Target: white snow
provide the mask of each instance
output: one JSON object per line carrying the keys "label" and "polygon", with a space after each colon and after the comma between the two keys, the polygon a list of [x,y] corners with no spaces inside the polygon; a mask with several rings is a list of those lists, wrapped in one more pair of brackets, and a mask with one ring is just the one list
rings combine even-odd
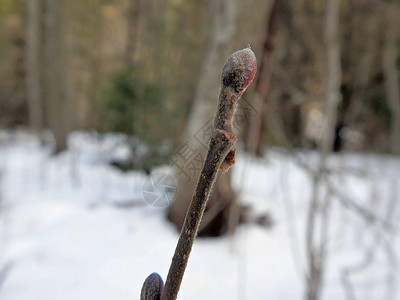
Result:
{"label": "white snow", "polygon": [[[176,230],[166,221],[165,210],[147,205],[142,198],[142,185],[147,177],[144,172],[122,172],[106,164],[113,158],[123,159],[129,155],[124,136],[109,134],[102,136],[86,132],[73,133],[70,140],[72,150],[57,156],[50,156],[50,150],[43,146],[31,135],[21,132],[0,132],[0,273],[4,266],[11,266],[0,289],[0,298],[9,300],[60,299],[138,299],[143,281],[152,272],[157,272],[165,279],[178,237]],[[297,163],[298,159],[314,168],[318,158],[316,153],[297,152],[297,159],[277,149],[267,151],[265,159],[253,159],[240,154],[234,169],[234,186],[240,193],[243,202],[252,206],[257,213],[269,212],[274,220],[274,226],[269,229],[253,224],[241,225],[234,238],[196,239],[178,299],[303,299],[305,291],[306,260],[304,251],[305,223],[311,189],[311,178]],[[400,292],[395,289],[400,283],[399,261],[400,243],[397,232],[400,224],[400,160],[393,157],[352,153],[331,157],[332,182],[341,193],[380,218],[396,225],[390,230],[382,230],[380,225],[372,225],[353,211],[343,206],[336,196],[332,199],[328,249],[328,262],[322,299],[346,299],[342,275],[347,269],[356,299],[400,299]],[[369,262],[365,268],[357,268],[367,257]]]}

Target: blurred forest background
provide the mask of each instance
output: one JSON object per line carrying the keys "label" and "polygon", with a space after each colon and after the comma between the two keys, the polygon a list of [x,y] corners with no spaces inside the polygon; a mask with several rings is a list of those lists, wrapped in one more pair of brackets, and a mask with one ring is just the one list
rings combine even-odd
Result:
{"label": "blurred forest background", "polygon": [[[261,95],[265,104],[259,114],[262,118],[260,145],[311,148],[320,137],[318,125],[324,117],[323,105],[328,83],[327,74],[326,39],[324,35],[325,1],[280,1],[276,14],[270,11],[274,1],[249,1],[237,3],[231,8],[222,1],[216,1],[223,11],[225,5],[232,16],[225,16],[222,26],[231,27],[228,32],[219,33],[213,22],[214,15],[222,14],[212,1],[144,0],[87,0],[83,1],[43,0],[1,0],[0,5],[0,66],[0,125],[4,128],[27,126],[38,131],[49,128],[55,134],[58,152],[66,147],[66,134],[77,129],[104,131],[116,131],[134,135],[150,143],[170,140],[176,147],[181,141],[199,82],[203,62],[213,44],[227,48],[226,54],[251,44],[261,64],[266,65],[267,73],[259,68],[259,78],[266,73],[261,82],[257,80],[245,97],[259,111],[255,94]],[[399,128],[400,117],[398,65],[399,47],[398,17],[400,4],[396,1],[351,0],[340,1],[337,43],[340,47],[340,63],[342,70],[339,80],[340,98],[335,126],[340,140],[337,150],[344,149],[392,153],[400,154]],[[221,41],[212,42],[216,35],[222,35]]]}
{"label": "blurred forest background", "polygon": [[[74,131],[87,131],[99,133],[116,132],[126,135],[131,153],[129,160],[111,162],[121,170],[144,170],[149,173],[154,167],[173,163],[178,183],[177,198],[168,209],[168,219],[180,228],[195,185],[206,149],[199,139],[199,133],[215,112],[221,67],[229,54],[250,44],[258,59],[258,70],[255,80],[243,97],[242,114],[236,123],[240,150],[255,158],[263,157],[267,148],[276,147],[293,154],[299,149],[317,151],[321,155],[316,167],[303,166],[313,180],[305,241],[308,255],[307,299],[319,299],[325,255],[324,240],[317,238],[317,223],[324,229],[328,219],[329,202],[324,191],[337,197],[338,191],[332,188],[329,175],[333,171],[328,165],[328,158],[332,152],[357,152],[400,156],[400,2],[396,0],[251,0],[247,1],[207,0],[0,0],[0,129],[28,129],[38,137],[43,145],[51,145],[54,155],[70,149],[69,134]],[[229,233],[241,222],[272,223],[268,216],[255,216],[237,200],[241,197],[231,186],[231,173],[220,177],[209,202],[200,235],[217,236]],[[366,220],[380,222],[372,211],[347,199],[345,204]]]}

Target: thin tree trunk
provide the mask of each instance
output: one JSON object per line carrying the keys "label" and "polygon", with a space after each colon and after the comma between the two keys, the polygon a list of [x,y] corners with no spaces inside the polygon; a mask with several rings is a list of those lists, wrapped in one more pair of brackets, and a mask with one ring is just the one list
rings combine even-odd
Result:
{"label": "thin tree trunk", "polygon": [[127,35],[125,53],[125,60],[126,66],[131,70],[133,63],[135,59],[135,52],[137,47],[138,35],[139,31],[138,30],[140,10],[141,0],[129,0],[129,6],[127,20],[128,22]]}
{"label": "thin tree trunk", "polygon": [[[363,44],[363,51],[354,51],[355,53],[351,60],[356,62],[352,76],[353,80],[353,91],[350,100],[350,104],[344,116],[344,123],[345,127],[362,129],[356,120],[359,120],[365,112],[365,102],[367,95],[367,90],[373,75],[377,72],[375,69],[377,65],[376,62],[380,48],[380,33],[378,20],[380,16],[374,12],[372,12],[367,15],[360,13],[360,16],[352,18],[353,27],[352,32],[358,31],[360,33],[352,37],[353,41],[350,49],[357,49],[356,45]],[[353,9],[357,9],[355,5]]]}
{"label": "thin tree trunk", "polygon": [[327,0],[325,32],[327,68],[327,89],[325,105],[326,123],[326,134],[322,142],[321,151],[322,153],[323,167],[326,163],[327,157],[332,150],[334,139],[334,129],[336,125],[338,104],[341,100],[340,88],[341,84],[341,66],[340,57],[339,32],[339,0]]}
{"label": "thin tree trunk", "polygon": [[[209,2],[209,12],[212,17],[213,24],[211,30],[212,34],[209,46],[207,50],[199,79],[192,110],[188,120],[188,123],[185,135],[185,141],[182,145],[185,149],[192,152],[194,157],[198,155],[202,158],[197,161],[196,169],[190,168],[191,162],[181,159],[174,162],[178,167],[178,183],[177,198],[170,208],[168,218],[180,229],[183,223],[187,209],[190,203],[195,185],[199,176],[201,167],[201,161],[205,158],[206,148],[208,144],[208,138],[203,138],[204,128],[208,126],[212,125],[212,118],[215,112],[216,95],[218,94],[219,86],[220,69],[217,67],[223,64],[230,51],[231,40],[234,32],[235,24],[235,1],[229,0],[216,0]],[[207,217],[207,210],[225,203],[224,207],[217,216],[204,227],[204,225],[200,233],[202,235],[215,236],[226,233],[228,229],[228,223],[229,205],[225,204],[233,200],[235,194],[232,189],[230,183],[229,176],[225,176],[224,180],[218,180],[215,188],[209,200],[206,210]]]}
{"label": "thin tree trunk", "polygon": [[390,149],[393,154],[400,155],[400,98],[399,77],[399,73],[397,65],[399,48],[398,50],[397,44],[399,40],[399,32],[398,28],[400,24],[398,21],[399,11],[396,6],[388,5],[385,8],[386,23],[385,32],[385,40],[383,54],[383,69],[385,80],[385,86],[387,97],[386,97],[391,114],[390,146]]}
{"label": "thin tree trunk", "polygon": [[95,11],[96,18],[95,22],[96,26],[93,32],[93,37],[91,46],[92,54],[89,59],[89,71],[90,77],[87,92],[87,96],[89,100],[89,106],[93,112],[87,114],[86,118],[89,119],[85,122],[85,126],[97,128],[101,128],[102,124],[99,117],[100,113],[99,112],[101,104],[100,100],[101,86],[101,77],[103,65],[103,41],[104,23],[102,11],[100,2]]}
{"label": "thin tree trunk", "polygon": [[67,145],[67,135],[69,131],[69,97],[67,51],[65,40],[65,32],[64,28],[65,18],[64,19],[65,0],[45,0],[46,4],[44,53],[45,59],[46,98],[47,111],[46,111],[49,127],[53,133],[56,145],[55,152],[58,153],[66,149]]}
{"label": "thin tree trunk", "polygon": [[[326,58],[327,64],[327,87],[325,105],[325,112],[326,120],[324,136],[319,147],[320,149],[320,156],[319,169],[313,177],[313,190],[307,222],[306,241],[309,264],[309,272],[307,280],[307,292],[306,299],[311,300],[316,300],[320,298],[322,288],[324,271],[326,263],[326,248],[328,230],[329,214],[331,195],[322,193],[323,185],[326,184],[327,168],[327,161],[329,154],[333,151],[333,146],[338,106],[341,99],[340,91],[341,79],[340,44],[339,43],[339,0],[326,0],[325,29]],[[320,233],[320,238],[316,238],[317,223],[321,224]],[[317,222],[318,217],[320,221]]]}
{"label": "thin tree trunk", "polygon": [[43,5],[42,0],[32,0],[27,2],[27,9],[26,13],[27,17],[26,34],[26,81],[28,109],[31,128],[39,132],[43,130],[45,125],[44,118],[44,113],[43,92],[41,84],[42,80],[41,64],[41,60],[43,49],[42,41],[43,37],[42,24],[43,13],[42,9]]}
{"label": "thin tree trunk", "polygon": [[268,96],[271,84],[273,61],[273,38],[276,31],[276,25],[278,17],[278,9],[280,0],[274,0],[268,10],[265,37],[260,67],[255,87],[256,94],[255,99],[255,109],[257,110],[257,114],[252,118],[250,118],[249,125],[247,132],[246,149],[249,153],[261,155],[262,141],[262,136],[264,125],[264,120],[267,110]]}

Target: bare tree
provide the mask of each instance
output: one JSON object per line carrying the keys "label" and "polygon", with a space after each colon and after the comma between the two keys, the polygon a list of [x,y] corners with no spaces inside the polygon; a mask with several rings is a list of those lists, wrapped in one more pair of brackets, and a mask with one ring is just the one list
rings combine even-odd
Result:
{"label": "bare tree", "polygon": [[393,5],[387,4],[384,8],[386,22],[385,31],[385,39],[383,53],[383,71],[385,79],[385,87],[387,96],[387,100],[391,113],[390,147],[393,154],[400,155],[400,99],[399,74],[397,62],[399,55],[398,45],[399,39],[399,27],[398,16],[400,11],[398,5]]}
{"label": "bare tree", "polygon": [[68,84],[68,71],[67,52],[65,22],[65,0],[46,0],[45,33],[45,70],[46,86],[45,90],[46,94],[47,109],[46,113],[49,127],[52,131],[55,139],[56,145],[55,150],[57,153],[67,148],[67,135],[69,131],[69,121],[71,112],[69,109],[69,100],[70,92]]}
{"label": "bare tree", "polygon": [[137,46],[138,38],[139,30],[138,32],[139,20],[141,0],[129,0],[129,5],[127,19],[128,23],[127,33],[125,53],[125,62],[128,68],[132,68],[132,66],[134,59]]}
{"label": "bare tree", "polygon": [[[94,14],[95,18],[94,25],[94,29],[92,34],[92,38],[90,46],[91,53],[89,58],[88,67],[90,76],[86,93],[90,104],[89,105],[92,112],[98,112],[100,108],[101,90],[101,75],[103,71],[103,66],[104,62],[103,60],[104,52],[103,48],[104,21],[101,8],[102,0],[98,0],[100,1],[94,7]],[[91,113],[84,116],[86,124],[91,127],[93,127],[100,123],[99,113]]]}
{"label": "bare tree", "polygon": [[26,59],[27,81],[27,90],[30,120],[31,126],[38,131],[48,128],[53,132],[56,144],[55,151],[58,153],[66,148],[67,137],[70,127],[71,112],[69,108],[70,103],[70,93],[71,87],[69,83],[68,70],[68,49],[66,41],[66,1],[62,0],[33,0],[27,2],[27,42]]}
{"label": "bare tree", "polygon": [[[325,27],[326,59],[327,63],[327,84],[325,104],[325,128],[324,136],[319,145],[320,151],[320,156],[319,169],[313,175],[313,191],[308,215],[306,231],[306,243],[308,258],[309,272],[307,280],[307,292],[306,299],[313,300],[319,299],[321,292],[326,255],[326,249],[328,230],[331,196],[329,192],[323,193],[322,188],[327,182],[327,160],[329,155],[332,151],[336,124],[338,105],[341,99],[340,91],[341,79],[341,73],[340,50],[338,29],[339,27],[339,0],[326,0]],[[317,219],[319,219],[320,227],[317,232]],[[320,238],[316,237],[319,232]]]}
{"label": "bare tree", "polygon": [[30,122],[30,126],[37,131],[43,130],[45,125],[44,118],[44,112],[43,93],[41,81],[43,80],[42,75],[41,68],[43,48],[43,29],[42,25],[43,11],[43,0],[33,0],[27,1],[26,18],[27,16],[26,29],[26,77],[27,91],[28,107]]}
{"label": "bare tree", "polygon": [[[351,30],[349,30],[350,40],[344,47],[343,51],[352,56],[348,59],[351,63],[347,65],[347,71],[344,66],[343,74],[347,72],[351,74],[348,78],[347,84],[352,86],[352,92],[348,101],[350,102],[347,109],[344,111],[343,122],[346,127],[362,130],[362,125],[358,121],[365,114],[367,93],[368,88],[371,84],[371,79],[378,70],[379,66],[378,60],[380,51],[380,22],[379,21],[380,15],[376,13],[377,6],[367,12],[358,8],[356,1],[351,1],[351,12],[349,12],[350,26]],[[350,32],[356,32],[360,34],[350,34]],[[349,147],[345,144],[345,148],[349,149]]]}
{"label": "bare tree", "polygon": [[278,9],[280,0],[274,0],[268,8],[265,36],[260,67],[260,68],[255,87],[256,92],[255,99],[255,107],[258,113],[254,117],[249,119],[249,126],[247,132],[246,148],[249,153],[260,155],[262,149],[261,140],[264,124],[264,120],[266,113],[267,99],[270,89],[273,65],[273,54],[274,48],[273,43],[273,39],[276,29],[276,25],[278,17]]}

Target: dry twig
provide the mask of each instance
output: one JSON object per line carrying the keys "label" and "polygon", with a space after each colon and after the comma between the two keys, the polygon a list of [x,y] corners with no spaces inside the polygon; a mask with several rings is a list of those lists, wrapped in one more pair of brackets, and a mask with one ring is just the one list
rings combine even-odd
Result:
{"label": "dry twig", "polygon": [[[221,87],[217,111],[214,123],[214,130],[212,134],[206,159],[203,166],[197,186],[194,193],[192,201],[188,209],[172,261],[165,285],[163,289],[159,285],[161,278],[157,275],[151,274],[144,284],[142,290],[141,300],[153,300],[157,299],[170,300],[176,299],[183,277],[192,247],[195,238],[211,191],[219,169],[226,172],[234,162],[236,137],[232,130],[232,123],[240,97],[252,81],[256,71],[257,65],[255,56],[250,47],[248,47],[232,54],[225,63],[222,71],[221,80]],[[157,284],[147,284],[153,282],[155,275],[157,278]],[[156,294],[152,289],[157,288]]]}

